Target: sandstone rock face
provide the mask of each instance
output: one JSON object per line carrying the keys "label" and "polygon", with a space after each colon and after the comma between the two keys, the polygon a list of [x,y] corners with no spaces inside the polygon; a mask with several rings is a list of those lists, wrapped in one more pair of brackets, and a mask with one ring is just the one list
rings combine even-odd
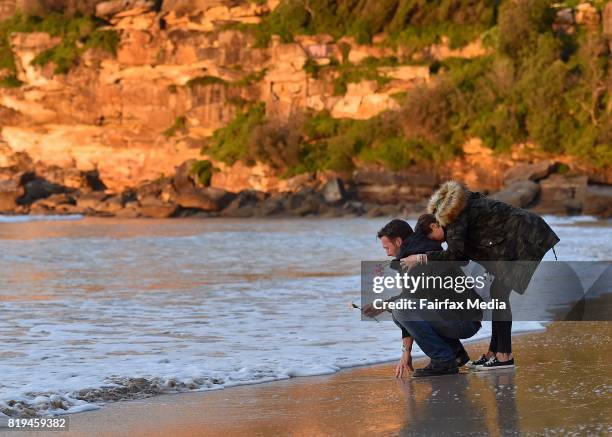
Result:
{"label": "sandstone rock face", "polygon": [[549,161],[543,161],[541,162],[531,164],[527,163],[517,164],[510,168],[504,175],[504,182],[507,186],[513,184],[514,182],[527,180],[534,181],[538,181],[547,177],[554,170],[555,164]]}
{"label": "sandstone rock face", "polygon": [[0,180],[0,212],[10,212],[14,210],[17,206],[17,199],[23,195],[23,189],[19,185],[17,181],[13,180]]}
{"label": "sandstone rock face", "polygon": [[609,38],[612,38],[612,3],[608,2],[605,6],[603,12],[603,31],[605,36]]}
{"label": "sandstone rock face", "polygon": [[362,170],[358,171],[353,174],[353,179],[356,186],[357,198],[363,202],[370,202],[376,204],[401,204],[405,206],[412,204],[430,196],[433,188],[440,182],[437,175],[433,170],[429,173],[415,169],[413,170],[394,173],[374,170]]}
{"label": "sandstone rock face", "polygon": [[592,215],[604,218],[612,218],[612,186],[600,185],[589,185],[586,190],[585,199],[582,210],[582,214]]}
{"label": "sandstone rock face", "polygon": [[599,14],[593,5],[585,2],[580,4],[576,7],[575,16],[576,23],[579,24],[589,26],[596,26],[599,22]]}
{"label": "sandstone rock face", "polygon": [[515,207],[521,208],[525,208],[531,205],[537,197],[541,188],[537,183],[530,180],[521,180],[513,183],[503,190],[496,193],[491,196],[492,198],[509,204]]}
{"label": "sandstone rock face", "polygon": [[154,5],[154,1],[142,0],[113,0],[109,1],[102,1],[95,6],[95,14],[100,17],[109,18],[121,12],[135,8],[142,8],[145,10],[152,8]]}
{"label": "sandstone rock face", "polygon": [[[307,108],[330,110],[335,117],[367,118],[399,105],[391,95],[429,81],[429,69],[419,66],[384,67],[380,73],[394,79],[385,88],[366,82],[350,85],[346,96],[334,96],[332,81],[311,78],[302,68],[310,56],[318,56],[323,64],[332,57],[342,59],[341,44],[349,44],[349,61],[359,62],[369,56],[383,57],[395,54],[388,48],[358,45],[349,37],[335,43],[330,36],[304,36],[289,44],[274,43],[268,48],[254,48],[251,34],[221,27],[227,23],[257,23],[263,14],[277,6],[278,1],[261,2],[213,0],[165,0],[159,12],[151,8],[154,2],[141,0],[89,1],[86,7],[109,19],[120,37],[116,57],[100,50],[87,50],[78,64],[65,75],[55,75],[51,63],[44,67],[30,65],[36,55],[58,43],[59,39],[44,33],[12,34],[11,41],[19,78],[26,83],[19,89],[0,89],[0,115],[9,110],[3,119],[0,141],[7,144],[11,152],[26,152],[34,161],[61,167],[74,166],[79,172],[96,171],[108,189],[117,192],[174,172],[175,167],[189,159],[198,158],[202,143],[198,140],[231,121],[239,108],[233,100],[265,101],[268,115],[286,118]],[[213,177],[213,186],[238,191],[248,188],[283,191],[285,183],[264,169],[256,167],[236,172],[228,168]],[[172,135],[163,135],[180,116],[187,120],[185,129]],[[217,82],[199,84],[189,81],[204,76],[219,78]],[[326,50],[310,52],[307,47],[320,47],[322,43]],[[259,80],[245,80],[258,74]]]}
{"label": "sandstone rock face", "polygon": [[177,209],[177,205],[170,203],[166,203],[159,199],[152,196],[143,198],[140,202],[140,207],[135,207],[135,208],[140,216],[148,218],[167,218],[173,216]]}
{"label": "sandstone rock face", "polygon": [[[267,116],[287,119],[304,110],[328,110],[333,116],[365,119],[399,106],[392,95],[431,82],[428,66],[408,65],[379,68],[378,73],[391,79],[385,86],[369,80],[348,84],[346,95],[334,95],[333,77],[313,77],[303,69],[307,60],[328,66],[333,58],[358,64],[369,57],[402,57],[404,53],[380,45],[362,46],[347,36],[335,42],[331,35],[302,35],[286,45],[275,36],[269,48],[255,48],[253,36],[226,24],[258,23],[263,15],[278,5],[278,0],[265,2],[222,0],[165,0],[161,3],[144,0],[56,0],[72,11],[93,11],[109,20],[119,39],[116,56],[98,49],[89,49],[66,75],[55,75],[53,65],[33,66],[30,61],[42,51],[55,46],[60,40],[45,33],[12,33],[10,43],[22,88],[0,88],[0,173],[9,169],[18,186],[0,188],[0,205],[12,211],[17,198],[25,210],[77,212],[125,216],[172,216],[196,210],[212,214],[260,215],[277,214],[298,215],[352,213],[388,214],[393,211],[376,205],[414,205],[418,209],[440,181],[452,178],[465,182],[471,189],[490,192],[522,180],[542,181],[543,208],[559,210],[555,189],[561,190],[563,212],[589,206],[575,182],[555,182],[548,163],[525,164],[514,168],[512,159],[496,156],[476,138],[465,143],[462,157],[434,168],[426,166],[395,173],[372,169],[360,169],[342,189],[339,183],[318,180],[319,175],[303,175],[283,180],[274,169],[260,163],[252,167],[239,162],[231,165],[216,162],[209,189],[198,187],[189,173],[195,159],[201,159],[202,138],[231,121],[246,101],[265,101]],[[479,40],[454,51],[445,39],[415,56],[433,59],[481,56],[487,52]],[[587,2],[562,19],[588,26],[598,24],[599,13]],[[41,6],[39,0],[0,0],[0,16],[19,8]],[[590,183],[612,183],[612,169],[588,170]],[[612,4],[607,4],[602,12],[604,31],[612,44]],[[213,193],[239,193],[252,191],[267,193],[255,202],[240,194],[228,207],[231,195]],[[514,201],[524,205],[534,185],[522,184],[527,191]],[[22,181],[15,175],[20,172],[35,175],[30,181]],[[182,119],[182,128],[170,129]],[[300,195],[278,194],[292,191]]]}
{"label": "sandstone rock face", "polygon": [[77,210],[82,213],[82,210],[76,208],[76,202],[74,197],[66,193],[62,193],[60,194],[55,194],[45,198],[33,202],[30,208],[30,214],[72,214],[77,213]]}
{"label": "sandstone rock face", "polygon": [[101,205],[102,201],[108,197],[104,192],[90,192],[92,193],[85,194],[80,196],[77,201],[77,205],[84,210],[90,209],[90,210],[94,211]]}
{"label": "sandstone rock face", "polygon": [[193,159],[186,161],[176,168],[173,182],[174,188],[178,191],[182,191],[194,188],[194,182],[190,175],[190,170],[197,160]]}
{"label": "sandstone rock face", "polygon": [[481,139],[471,139],[464,144],[463,149],[463,157],[449,163],[441,173],[449,175],[445,178],[459,180],[465,183],[471,190],[487,192],[500,190],[503,186],[506,171],[513,166],[512,160],[507,157],[500,157],[494,156],[492,150],[483,145]]}
{"label": "sandstone rock face", "polygon": [[179,192],[174,200],[177,204],[183,208],[194,209],[210,212],[217,212],[224,208],[231,200],[232,196],[224,190],[208,187],[206,188],[193,188],[185,190]]}
{"label": "sandstone rock face", "polygon": [[335,203],[344,200],[346,195],[343,181],[338,178],[333,178],[327,182],[324,186],[322,191],[325,201],[329,203]]}
{"label": "sandstone rock face", "polygon": [[564,175],[554,174],[540,182],[541,191],[539,201],[536,210],[541,213],[560,214],[579,214],[585,205],[588,178],[585,176]]}

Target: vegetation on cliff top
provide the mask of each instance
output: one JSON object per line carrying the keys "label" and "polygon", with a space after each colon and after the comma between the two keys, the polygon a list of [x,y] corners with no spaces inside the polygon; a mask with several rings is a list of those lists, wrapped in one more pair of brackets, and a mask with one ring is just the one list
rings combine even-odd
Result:
{"label": "vegetation on cliff top", "polygon": [[338,39],[344,36],[352,36],[360,43],[370,43],[374,35],[384,33],[388,44],[407,43],[411,46],[415,41],[424,46],[438,42],[441,34],[448,36],[454,45],[462,45],[471,40],[490,25],[495,16],[498,0],[284,0],[272,13],[265,17],[260,25],[250,27],[259,46],[267,46],[272,35],[278,35],[283,42],[291,42],[296,34],[328,34]]}
{"label": "vegetation on cliff top", "polygon": [[[264,161],[288,174],[325,169],[348,170],[362,161],[376,162],[388,168],[397,169],[422,160],[443,160],[456,154],[466,139],[479,136],[487,146],[498,152],[507,152],[512,144],[531,141],[547,152],[576,155],[602,168],[612,164],[612,73],[610,69],[610,48],[599,26],[575,26],[573,33],[554,28],[555,8],[549,0],[477,1],[442,0],[437,2],[438,8],[429,8],[420,0],[394,1],[342,1],[338,2],[287,0],[261,25],[265,31],[272,30],[288,42],[295,33],[330,33],[336,37],[356,32],[360,26],[366,26],[365,36],[384,31],[400,42],[402,32],[417,35],[428,26],[449,26],[453,23],[469,23],[484,31],[485,42],[492,48],[490,55],[472,59],[449,59],[431,62],[430,70],[434,75],[434,87],[417,88],[401,97],[401,110],[382,114],[369,120],[332,120],[328,114],[304,114],[285,123],[266,119],[261,106],[239,114],[234,122],[215,133],[206,151],[228,163],[238,159]],[[379,78],[377,68],[382,61],[374,59],[357,66],[332,59],[330,65],[322,67],[311,61],[304,68],[315,77],[330,69],[336,69],[335,90],[337,94],[343,94],[348,82]],[[383,21],[358,20],[370,16]],[[308,127],[325,126],[322,132]],[[376,8],[388,8],[389,15]],[[433,41],[425,36],[424,43]]]}
{"label": "vegetation on cliff top", "polygon": [[[267,163],[286,176],[326,169],[350,172],[359,162],[379,163],[390,169],[398,170],[419,162],[442,161],[451,157],[458,151],[451,139],[452,134],[446,122],[447,112],[438,106],[443,104],[442,100],[427,98],[423,105],[407,105],[400,111],[389,111],[367,120],[335,119],[326,111],[296,115],[286,122],[266,118],[264,104],[258,104],[238,113],[235,119],[225,127],[218,129],[201,151],[230,165],[239,160],[252,164],[258,161]],[[435,89],[427,92],[439,92]]]}
{"label": "vegetation on cliff top", "polygon": [[[0,69],[8,69],[13,77],[16,72],[16,67],[13,53],[10,46],[10,34],[17,32],[46,32],[55,37],[60,37],[61,41],[55,46],[42,52],[33,59],[32,63],[36,65],[45,65],[50,62],[55,63],[55,74],[64,74],[77,63],[83,52],[89,48],[98,48],[115,54],[119,40],[118,32],[100,28],[108,23],[100,19],[78,15],[70,17],[57,12],[53,12],[42,17],[17,14],[7,20],[0,22]],[[11,79],[8,83],[17,83]]]}

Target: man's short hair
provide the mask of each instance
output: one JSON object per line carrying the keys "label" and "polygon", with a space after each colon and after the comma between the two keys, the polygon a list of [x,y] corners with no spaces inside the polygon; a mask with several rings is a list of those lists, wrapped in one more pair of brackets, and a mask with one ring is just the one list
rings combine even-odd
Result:
{"label": "man's short hair", "polygon": [[387,237],[389,239],[401,238],[403,241],[413,234],[413,230],[411,226],[405,221],[400,219],[394,219],[388,223],[381,229],[378,231],[377,236],[379,239],[383,237]]}

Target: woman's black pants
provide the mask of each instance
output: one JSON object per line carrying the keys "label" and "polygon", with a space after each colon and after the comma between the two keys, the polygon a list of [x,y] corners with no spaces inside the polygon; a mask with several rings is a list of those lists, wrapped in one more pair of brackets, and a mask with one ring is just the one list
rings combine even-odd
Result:
{"label": "woman's black pants", "polygon": [[500,302],[506,302],[506,310],[496,309],[492,311],[492,333],[489,350],[495,353],[512,353],[511,331],[512,327],[512,314],[510,306],[509,297],[512,289],[496,278],[492,282],[490,289],[490,293],[491,299],[496,299]]}

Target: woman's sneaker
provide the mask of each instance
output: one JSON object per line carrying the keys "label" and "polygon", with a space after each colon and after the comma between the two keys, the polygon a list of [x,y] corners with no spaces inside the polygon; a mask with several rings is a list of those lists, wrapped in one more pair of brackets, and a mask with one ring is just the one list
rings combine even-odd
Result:
{"label": "woman's sneaker", "polygon": [[483,354],[480,359],[479,359],[475,361],[471,361],[466,364],[466,367],[473,368],[475,367],[484,365],[488,360],[484,354]]}
{"label": "woman's sneaker", "polygon": [[513,358],[507,361],[498,361],[497,357],[493,357],[483,365],[475,367],[478,370],[490,370],[501,369],[514,368],[514,360]]}

